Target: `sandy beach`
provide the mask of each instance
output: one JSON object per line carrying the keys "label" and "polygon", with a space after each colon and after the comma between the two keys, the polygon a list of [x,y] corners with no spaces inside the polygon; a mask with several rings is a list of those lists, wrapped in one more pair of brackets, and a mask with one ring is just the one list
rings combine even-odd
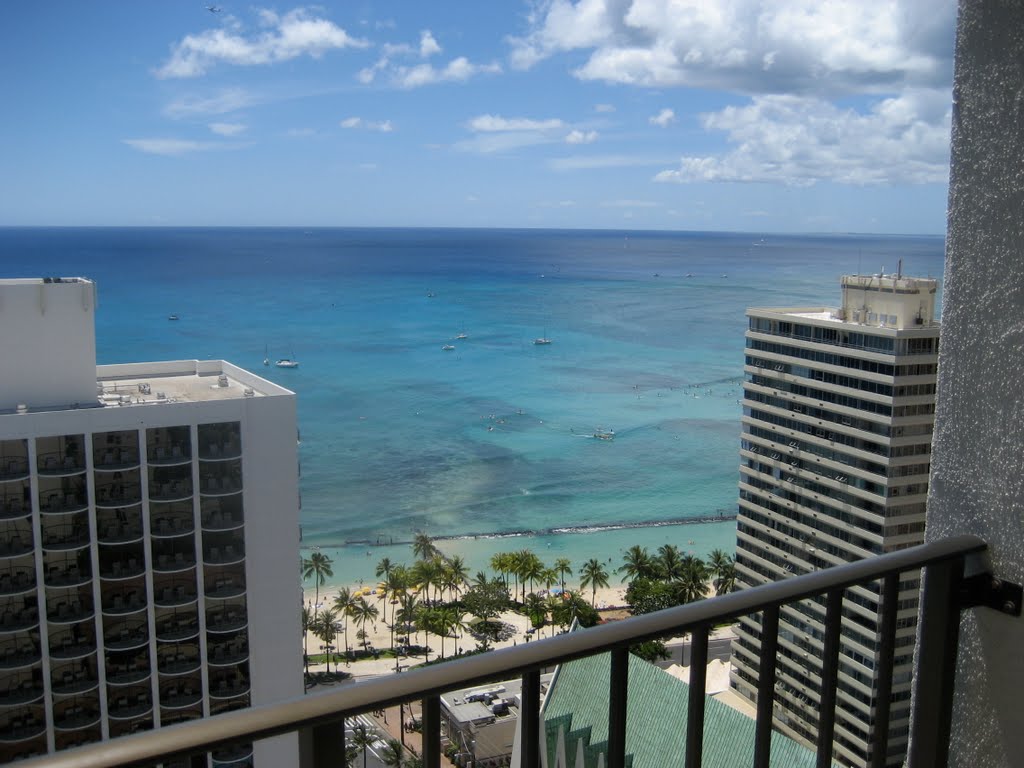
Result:
{"label": "sandy beach", "polygon": [[[347,663],[341,662],[340,669],[358,678],[390,673],[423,663],[425,656],[370,659]],[[355,584],[348,588],[354,593],[360,590],[371,605],[375,605],[382,614],[376,622],[365,624],[368,645],[380,651],[391,648],[391,634],[383,616],[385,601],[370,586]],[[560,631],[560,627],[548,625],[537,631],[530,632],[530,621],[525,615],[506,610],[498,618],[514,628],[514,633],[509,639],[491,644],[493,648],[500,648],[549,637]],[[605,618],[623,618],[625,605],[626,585],[613,584],[608,587],[598,588],[595,595],[595,606],[604,613]],[[471,635],[444,638],[445,656],[454,655],[460,647],[466,651],[477,648],[477,642]],[[429,645],[432,659],[440,655],[442,638],[436,636],[419,632],[419,643]],[[319,590],[320,609],[330,608],[340,587],[333,585]],[[321,640],[311,632],[306,637],[308,652],[311,656],[323,653]],[[315,605],[316,590],[308,587],[303,590],[304,604],[312,609]],[[355,637],[358,627],[349,619],[348,638],[349,648],[358,648],[358,642]],[[343,653],[345,646],[344,632],[340,632],[335,642],[335,653]],[[327,669],[325,664],[310,665],[310,671],[321,671]],[[579,585],[566,582],[566,590],[577,590]],[[589,600],[592,592],[588,589],[579,591]],[[387,604],[389,620],[391,605]]]}

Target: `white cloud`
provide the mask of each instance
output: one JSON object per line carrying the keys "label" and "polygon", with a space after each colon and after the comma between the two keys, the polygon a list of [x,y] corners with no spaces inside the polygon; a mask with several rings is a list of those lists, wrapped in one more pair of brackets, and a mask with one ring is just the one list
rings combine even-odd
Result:
{"label": "white cloud", "polygon": [[226,114],[246,108],[259,102],[258,97],[242,89],[227,89],[214,96],[202,98],[192,97],[185,97],[173,102],[163,109],[165,115],[174,118],[181,118],[193,116]]}
{"label": "white cloud", "polygon": [[348,48],[364,48],[368,46],[367,41],[349,36],[345,30],[328,20],[314,16],[304,9],[298,8],[281,15],[265,10],[259,12],[262,30],[247,36],[241,31],[218,28],[187,36],[173,46],[170,57],[155,73],[158,78],[184,78],[200,76],[217,63],[250,66],[290,60],[305,55],[318,59],[329,50]]}
{"label": "white cloud", "polygon": [[387,133],[393,131],[394,127],[390,120],[378,121],[374,121],[364,120],[360,117],[355,116],[344,119],[339,123],[341,127],[348,129],[362,128],[368,130]]}
{"label": "white cloud", "polygon": [[450,61],[446,66],[438,68],[426,63],[410,67],[406,66],[395,66],[392,75],[392,82],[400,87],[409,89],[442,82],[465,82],[477,74],[500,73],[502,68],[497,63],[483,64],[474,64],[464,57],[459,57]]}
{"label": "white cloud", "polygon": [[147,138],[145,139],[125,139],[121,141],[126,144],[143,153],[170,156],[176,156],[201,151],[206,151],[223,148],[227,146],[221,143],[211,142],[202,142],[169,138]]}
{"label": "white cloud", "polygon": [[426,58],[430,56],[441,52],[442,49],[433,36],[430,30],[423,30],[421,34],[419,53],[421,57]]}
{"label": "white cloud", "polygon": [[244,124],[236,123],[215,122],[208,125],[209,129],[216,134],[227,137],[232,137],[244,132],[247,128]]}
{"label": "white cloud", "polygon": [[734,149],[721,155],[681,157],[679,168],[658,173],[654,180],[668,182],[778,182],[802,187],[821,181],[855,185],[945,183],[948,177],[948,151],[951,114],[947,92],[940,90],[918,90],[877,102],[865,113],[843,108],[813,97],[775,95],[754,97],[748,106],[731,107],[701,117],[707,131],[723,131]]}
{"label": "white cloud", "polygon": [[566,143],[575,145],[592,143],[598,139],[598,132],[593,130],[589,131],[572,130],[565,138]]}
{"label": "white cloud", "polygon": [[527,68],[545,58],[569,51],[582,51],[590,56],[574,73],[582,79],[655,87],[676,86],[711,88],[751,93],[780,92],[831,94],[857,92],[886,92],[902,86],[943,87],[950,83],[956,4],[951,0],[784,0],[717,0],[713,3],[702,0],[549,0],[531,15],[526,35],[511,39],[511,61],[515,67]]}
{"label": "white cloud", "polygon": [[286,136],[293,138],[304,138],[314,136],[316,133],[314,129],[308,128],[294,128],[286,130]]}
{"label": "white cloud", "polygon": [[650,117],[648,121],[650,124],[665,128],[666,127],[675,121],[676,117],[674,111],[668,108],[664,108],[655,116]]}
{"label": "white cloud", "polygon": [[615,106],[610,104],[604,103],[594,105],[594,110],[599,113],[612,113],[616,111]]}
{"label": "white cloud", "polygon": [[484,114],[471,119],[467,125],[470,130],[477,132],[522,131],[548,131],[562,128],[564,124],[561,120],[557,119],[536,120],[527,118],[505,118],[498,115]]}

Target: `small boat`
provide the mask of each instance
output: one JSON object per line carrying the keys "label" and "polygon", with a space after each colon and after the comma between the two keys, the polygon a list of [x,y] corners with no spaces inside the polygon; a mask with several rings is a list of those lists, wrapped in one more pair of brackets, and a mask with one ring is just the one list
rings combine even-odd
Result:
{"label": "small boat", "polygon": [[444,351],[451,351],[455,350],[455,346],[450,344],[444,344],[441,349]]}
{"label": "small boat", "polygon": [[265,344],[265,356],[263,361],[263,365],[268,367],[270,363],[269,358],[268,348]]}
{"label": "small boat", "polygon": [[605,431],[600,429],[594,433],[593,437],[597,439],[606,440],[613,440],[615,436],[614,430],[609,430]]}
{"label": "small boat", "polygon": [[275,366],[279,368],[299,368],[299,362],[295,360],[288,358],[283,358],[275,361]]}
{"label": "small boat", "polygon": [[455,337],[458,340],[464,340],[468,338],[468,335],[463,331],[458,333]]}
{"label": "small boat", "polygon": [[176,314],[171,314],[167,317],[169,321],[178,321],[180,317]]}
{"label": "small boat", "polygon": [[552,339],[545,337],[539,337],[533,340],[533,345],[549,345],[552,343]]}

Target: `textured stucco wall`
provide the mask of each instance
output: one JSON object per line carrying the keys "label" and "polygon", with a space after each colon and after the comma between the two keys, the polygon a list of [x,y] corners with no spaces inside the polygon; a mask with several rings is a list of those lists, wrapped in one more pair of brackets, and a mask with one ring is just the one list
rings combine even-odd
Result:
{"label": "textured stucco wall", "polygon": [[[988,541],[994,574],[1021,584],[1024,579],[1024,3],[1014,0],[961,0],[955,70],[951,181],[937,414],[926,539],[931,540],[957,533],[975,533]],[[962,627],[949,762],[953,766],[1021,766],[1024,759],[1024,620],[985,609],[970,611]]]}

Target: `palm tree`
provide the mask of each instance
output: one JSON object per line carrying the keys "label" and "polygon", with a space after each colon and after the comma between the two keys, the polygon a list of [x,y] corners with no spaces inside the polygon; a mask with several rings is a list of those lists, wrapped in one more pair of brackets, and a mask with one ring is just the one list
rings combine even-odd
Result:
{"label": "palm tree", "polygon": [[456,555],[448,560],[446,566],[446,571],[449,581],[450,587],[454,589],[455,595],[455,600],[458,600],[462,589],[466,584],[468,576],[468,568],[464,560],[461,556]]}
{"label": "palm tree", "polygon": [[403,768],[405,761],[404,748],[398,740],[394,739],[388,739],[385,746],[381,751],[380,758],[384,765],[390,768]]}
{"label": "palm tree", "polygon": [[302,560],[302,575],[303,581],[314,578],[315,588],[315,596],[314,615],[319,605],[319,587],[329,578],[333,577],[332,562],[330,558],[318,551],[314,551],[310,558]]}
{"label": "palm tree", "polygon": [[534,629],[541,629],[546,622],[547,614],[547,602],[542,598],[536,594],[531,592],[527,597],[524,603],[524,613],[530,619],[531,625]]}
{"label": "palm tree", "polygon": [[609,587],[608,575],[603,564],[595,558],[590,558],[581,568],[580,572],[581,580],[580,584],[581,588],[591,587],[592,591],[592,606],[596,608],[596,589],[600,587]]}
{"label": "palm tree", "polygon": [[672,581],[678,578],[680,574],[681,558],[681,553],[676,545],[666,544],[658,548],[659,555],[657,561],[657,565],[662,579]]}
{"label": "palm tree", "polygon": [[361,751],[363,755],[363,768],[366,768],[367,762],[367,750],[376,741],[376,735],[368,730],[365,725],[359,723],[353,728],[351,736],[351,741],[354,747]]}
{"label": "palm tree", "polygon": [[412,546],[414,556],[422,560],[428,560],[440,555],[440,551],[433,543],[433,539],[427,534],[423,532],[417,532],[414,537]]}
{"label": "palm tree", "polygon": [[528,580],[532,593],[534,580],[540,579],[544,569],[544,565],[537,555],[530,550],[526,549],[516,553],[517,567],[517,574],[522,585],[522,602],[525,603],[526,597],[526,585]]}
{"label": "palm tree", "polygon": [[724,564],[718,573],[714,581],[716,595],[722,595],[735,591],[736,587],[737,574],[735,562],[730,559],[729,563]]}
{"label": "palm tree", "polygon": [[345,653],[347,657],[349,652],[349,645],[347,633],[348,627],[348,620],[352,615],[352,610],[355,604],[355,599],[349,588],[343,587],[339,589],[332,606],[345,621],[344,626]]}
{"label": "palm tree", "polygon": [[565,557],[556,559],[553,568],[559,573],[561,590],[565,592],[565,576],[574,574],[571,565],[571,561]]}
{"label": "palm tree", "polygon": [[709,555],[708,566],[710,574],[714,579],[713,583],[717,594],[725,594],[721,589],[722,581],[727,572],[731,571],[733,584],[725,592],[731,591],[734,586],[735,580],[734,558],[722,549],[713,549]]}
{"label": "palm tree", "polygon": [[[394,651],[394,634],[396,609],[400,602],[400,598],[409,586],[409,570],[403,565],[391,566],[384,583],[384,591],[387,596],[392,607],[391,620],[389,625],[391,650]],[[386,606],[385,607],[384,623],[387,623]]]}
{"label": "palm tree", "polygon": [[706,596],[708,572],[708,568],[701,558],[686,554],[681,560],[679,578],[674,582],[678,599],[683,603],[687,603],[702,599]]}
{"label": "palm tree", "polygon": [[506,591],[508,590],[508,574],[511,570],[512,564],[510,553],[502,552],[493,554],[490,560],[490,568],[500,575],[505,587]]}
{"label": "palm tree", "polygon": [[313,626],[313,614],[310,610],[309,606],[303,605],[301,611],[301,618],[303,639],[305,674],[309,675],[308,637],[309,632]]}
{"label": "palm tree", "polygon": [[319,614],[314,626],[314,631],[317,637],[321,640],[326,647],[325,649],[327,668],[327,672],[330,673],[330,648],[336,638],[337,634],[336,624],[338,619],[338,611],[334,608],[328,608]]}
{"label": "palm tree", "polygon": [[647,548],[636,545],[629,548],[623,558],[624,564],[617,570],[625,574],[621,580],[623,582],[640,578],[649,578],[653,575],[655,568],[654,562],[649,554]]}
{"label": "palm tree", "polygon": [[375,623],[379,615],[379,611],[377,607],[367,602],[364,596],[359,596],[351,610],[353,619],[365,636],[365,624],[371,621]]}

